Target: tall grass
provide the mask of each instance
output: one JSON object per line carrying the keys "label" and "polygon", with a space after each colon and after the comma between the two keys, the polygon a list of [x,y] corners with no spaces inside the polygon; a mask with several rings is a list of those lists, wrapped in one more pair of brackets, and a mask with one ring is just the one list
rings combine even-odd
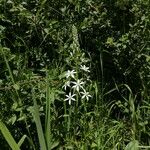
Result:
{"label": "tall grass", "polygon": [[[107,103],[101,102],[102,100],[101,89],[99,92],[99,87],[98,82],[91,83],[90,88],[92,95],[92,99],[88,101],[83,100],[80,103],[81,97],[80,93],[78,96],[78,107],[75,102],[70,106],[65,100],[64,102],[65,97],[64,92],[59,91],[60,95],[57,97],[58,93],[57,94],[56,89],[62,87],[63,82],[56,87],[55,88],[51,85],[54,81],[53,77],[57,76],[60,72],[58,67],[53,70],[46,71],[46,75],[45,80],[37,84],[43,84],[45,88],[44,115],[44,121],[41,119],[40,104],[38,93],[40,89],[39,90],[37,85],[31,85],[32,89],[32,97],[33,102],[32,113],[36,127],[36,131],[38,138],[39,144],[35,143],[29,142],[34,150],[39,145],[41,150],[48,150],[56,148],[71,149],[91,149],[110,150],[108,149],[117,150],[123,149],[126,150],[131,150],[146,149],[150,148],[149,145],[144,145],[140,142],[141,136],[139,131],[139,122],[141,119],[143,111],[148,112],[150,108],[148,103],[143,103],[143,105],[140,109],[136,102],[136,96],[133,95],[132,91],[128,85],[123,85],[117,86],[113,89],[103,94],[103,101],[104,101],[106,95],[112,94],[114,91],[118,91],[118,94],[121,94],[122,100],[120,104],[115,101],[109,102]],[[1,130],[5,138],[11,147],[15,147],[15,149],[21,149],[21,144],[20,143],[24,144],[25,138],[23,136],[21,141],[17,144],[6,127],[2,122],[1,124]],[[128,116],[121,119],[117,118],[112,119],[111,113],[113,112],[116,106],[119,108],[121,108],[127,112]],[[121,91],[122,87],[128,90],[128,97],[122,95]],[[26,138],[34,141],[33,135]],[[57,143],[57,139],[55,136],[59,136]],[[55,128],[54,122],[57,123]],[[60,99],[56,100],[56,98],[60,98]],[[60,104],[56,104],[57,101]],[[95,102],[93,106],[94,100]],[[56,117],[55,115],[59,115]],[[62,141],[58,140],[62,139]]]}

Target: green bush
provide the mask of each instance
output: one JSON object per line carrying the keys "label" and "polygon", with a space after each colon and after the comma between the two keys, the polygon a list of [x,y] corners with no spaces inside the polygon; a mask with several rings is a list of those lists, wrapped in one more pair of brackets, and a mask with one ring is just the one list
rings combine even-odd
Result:
{"label": "green bush", "polygon": [[[9,140],[17,144],[21,138],[23,142],[19,147],[27,149],[39,149],[40,145],[42,149],[100,149],[102,150],[117,149],[148,148],[146,146],[150,145],[150,130],[149,125],[150,121],[149,117],[150,113],[150,55],[150,6],[148,0],[84,0],[68,0],[64,1],[56,0],[16,0],[1,0],[0,3],[0,105],[0,121],[3,121],[1,130],[4,136],[5,123],[15,140]],[[4,138],[1,133],[0,138],[2,149],[10,149]]]}

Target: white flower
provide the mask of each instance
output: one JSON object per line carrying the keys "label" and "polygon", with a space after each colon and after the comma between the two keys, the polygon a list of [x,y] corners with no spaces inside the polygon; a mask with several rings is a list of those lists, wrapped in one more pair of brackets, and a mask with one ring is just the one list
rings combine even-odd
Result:
{"label": "white flower", "polygon": [[91,82],[90,77],[91,76],[87,76],[86,79],[86,80]]}
{"label": "white flower", "polygon": [[81,92],[82,96],[83,94],[82,99],[86,98],[87,100],[88,101],[90,97],[93,97],[88,93],[90,92],[86,92],[84,89],[84,92]]}
{"label": "white flower", "polygon": [[65,83],[62,88],[64,88],[66,90],[67,87],[70,87],[70,81],[69,81],[65,82]]}
{"label": "white flower", "polygon": [[86,72],[90,72],[89,67],[84,66],[86,65],[81,65],[81,70],[84,70]]}
{"label": "white flower", "polygon": [[82,85],[84,84],[84,82],[78,79],[76,82],[71,82],[75,85],[71,87],[75,89],[78,91],[78,93],[80,88],[84,89]]}
{"label": "white flower", "polygon": [[74,78],[74,74],[76,74],[76,73],[73,69],[71,72],[69,69],[65,75],[66,75],[66,79],[67,78],[71,77]]}
{"label": "white flower", "polygon": [[73,96],[70,91],[68,96],[67,94],[66,96],[67,98],[63,101],[69,101],[69,105],[71,105],[71,101],[76,101],[73,97],[77,94],[73,94]]}

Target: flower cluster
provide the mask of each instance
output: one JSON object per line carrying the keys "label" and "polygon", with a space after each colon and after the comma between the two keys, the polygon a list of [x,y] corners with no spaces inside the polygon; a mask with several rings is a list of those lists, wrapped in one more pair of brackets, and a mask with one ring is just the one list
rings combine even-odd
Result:
{"label": "flower cluster", "polygon": [[[82,77],[81,79],[77,79],[76,76],[77,72],[74,70],[68,70],[65,75],[67,81],[64,84],[62,88],[66,91],[69,89],[69,91],[70,91],[68,95],[66,95],[66,99],[63,101],[69,101],[69,104],[70,106],[72,101],[76,101],[74,97],[78,94],[81,96],[81,99],[86,99],[88,101],[90,97],[93,97],[89,94],[90,93],[86,91],[84,87],[85,87],[86,81],[83,81]],[[82,66],[79,68],[87,73],[90,72],[89,69],[89,67],[87,67],[84,65],[85,66]]]}
{"label": "flower cluster", "polygon": [[70,68],[74,68],[71,70],[66,71],[65,76],[65,82],[63,86],[62,87],[66,92],[70,94],[66,94],[66,97],[64,101],[68,101],[70,106],[71,105],[71,101],[76,101],[77,94],[78,96],[78,98],[85,99],[88,101],[90,97],[91,98],[92,97],[89,92],[86,91],[87,88],[85,88],[87,83],[87,82],[91,81],[89,79],[88,73],[90,73],[90,67],[87,66],[87,62],[90,60],[85,57],[85,53],[81,51],[80,50],[80,46],[78,41],[78,37],[77,30],[75,26],[73,26],[72,29],[73,38],[73,42],[70,46],[70,53],[67,59],[66,60],[67,63]]}

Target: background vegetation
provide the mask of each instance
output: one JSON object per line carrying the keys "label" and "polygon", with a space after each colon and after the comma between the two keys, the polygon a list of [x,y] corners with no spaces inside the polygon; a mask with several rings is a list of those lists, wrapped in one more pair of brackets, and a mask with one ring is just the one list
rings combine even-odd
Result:
{"label": "background vegetation", "polygon": [[[55,149],[100,150],[128,150],[149,149],[150,143],[150,39],[150,0],[42,0],[0,0],[0,109],[0,142],[2,150],[14,149],[15,150],[32,149],[36,150],[40,149],[45,150]],[[74,94],[70,105],[67,99],[67,95]],[[68,71],[73,71],[71,76]]]}

